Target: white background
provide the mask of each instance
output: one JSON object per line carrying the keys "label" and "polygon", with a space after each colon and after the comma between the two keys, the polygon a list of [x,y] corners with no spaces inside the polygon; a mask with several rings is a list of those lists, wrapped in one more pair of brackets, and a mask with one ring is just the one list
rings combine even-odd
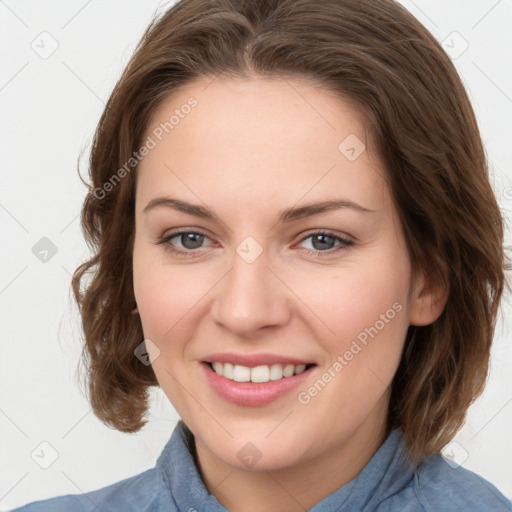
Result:
{"label": "white background", "polygon": [[[78,383],[77,368],[81,347],[79,318],[70,294],[70,274],[89,255],[79,227],[79,213],[86,190],[77,175],[77,160],[82,151],[82,174],[86,177],[86,160],[93,132],[110,93],[153,14],[171,5],[162,1],[28,1],[0,0],[1,45],[0,74],[0,130],[1,152],[0,223],[1,229],[0,274],[1,348],[0,369],[0,510],[6,510],[34,500],[97,489],[152,468],[179,418],[161,390],[155,388],[149,424],[138,434],[124,434],[104,426],[92,412]],[[493,183],[498,200],[509,220],[512,200],[512,0],[401,0],[404,5],[441,41],[448,40],[456,53],[462,52],[465,39],[470,47],[453,60],[466,85],[476,111],[493,174]],[[471,407],[466,424],[449,449],[457,463],[482,475],[512,499],[512,353],[511,302],[508,296],[496,333],[489,381],[484,395]],[[33,254],[32,247],[45,236],[57,247],[57,253],[44,264]],[[48,469],[43,469],[31,458],[32,451],[52,453],[42,442],[49,442],[59,456]],[[44,60],[30,46],[43,45],[49,50],[53,39],[59,44],[55,52]]]}

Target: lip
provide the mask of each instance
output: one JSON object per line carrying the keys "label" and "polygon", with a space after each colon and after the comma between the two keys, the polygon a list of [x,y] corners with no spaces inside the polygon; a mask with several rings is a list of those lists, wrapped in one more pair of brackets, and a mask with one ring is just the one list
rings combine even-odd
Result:
{"label": "lip", "polygon": [[295,365],[306,364],[317,364],[313,361],[309,360],[304,360],[293,357],[268,353],[248,354],[224,353],[213,353],[202,358],[202,361],[211,363],[215,362],[230,363],[248,367],[252,367],[264,365],[283,364],[291,364]]}
{"label": "lip", "polygon": [[[290,392],[306,380],[317,366],[312,366],[299,374],[277,380],[264,383],[238,382],[228,379],[217,374],[206,361],[200,363],[201,370],[210,386],[220,397],[227,401],[238,405],[255,407],[265,405],[274,401]],[[287,364],[306,364],[304,363],[294,363],[290,362]],[[223,362],[216,359],[213,361]],[[233,362],[233,358],[231,360],[226,362]],[[283,362],[283,358],[279,361]]]}

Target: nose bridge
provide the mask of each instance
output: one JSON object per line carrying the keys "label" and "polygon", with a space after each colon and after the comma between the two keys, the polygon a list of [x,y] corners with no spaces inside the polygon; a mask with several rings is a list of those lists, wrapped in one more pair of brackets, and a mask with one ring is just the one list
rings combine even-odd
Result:
{"label": "nose bridge", "polygon": [[247,237],[237,246],[232,261],[232,269],[225,277],[217,295],[212,309],[212,313],[215,321],[241,336],[247,336],[265,326],[274,326],[287,323],[289,314],[285,289],[270,269],[269,253],[252,237]]}

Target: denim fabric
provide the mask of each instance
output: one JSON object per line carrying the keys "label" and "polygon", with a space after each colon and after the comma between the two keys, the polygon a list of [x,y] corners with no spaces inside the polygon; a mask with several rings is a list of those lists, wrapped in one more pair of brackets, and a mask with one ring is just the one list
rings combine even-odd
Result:
{"label": "denim fabric", "polygon": [[[394,429],[373,457],[358,476],[311,508],[309,512],[450,512],[454,511],[475,512],[512,512],[512,504],[491,484],[479,476],[461,467],[453,467],[438,454],[427,458],[415,469],[406,460],[406,448],[399,431]],[[34,502],[10,512],[105,512],[109,511],[136,512],[226,512],[226,510],[206,488],[194,460],[194,437],[184,423],[180,420],[158,459],[155,467],[137,475],[100,489],[83,494],[67,495]]]}

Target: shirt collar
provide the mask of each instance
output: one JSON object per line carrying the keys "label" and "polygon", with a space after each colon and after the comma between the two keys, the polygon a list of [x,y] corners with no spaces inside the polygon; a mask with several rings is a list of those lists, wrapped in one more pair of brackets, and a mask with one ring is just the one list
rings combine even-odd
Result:
{"label": "shirt collar", "polygon": [[[310,512],[344,512],[359,510],[381,501],[402,489],[410,482],[415,470],[408,458],[405,444],[399,430],[393,429],[384,442],[358,476],[311,508]],[[194,436],[181,419],[176,426],[171,437],[157,461],[157,468],[180,511],[186,511],[190,509],[203,510],[210,512],[228,512],[214,496],[209,493],[203,481],[194,457]]]}

